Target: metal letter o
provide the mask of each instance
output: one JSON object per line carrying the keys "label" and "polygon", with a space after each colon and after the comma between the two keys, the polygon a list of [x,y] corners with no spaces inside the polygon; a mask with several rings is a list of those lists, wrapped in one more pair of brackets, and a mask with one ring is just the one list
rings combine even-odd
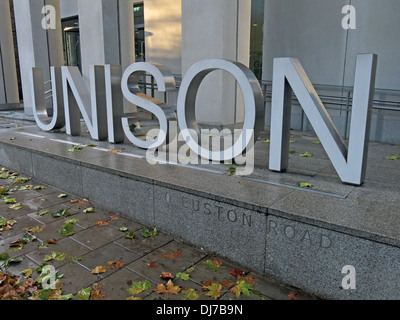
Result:
{"label": "metal letter o", "polygon": [[[177,109],[179,126],[184,139],[192,150],[202,157],[208,159],[215,161],[223,161],[230,160],[242,154],[252,139],[257,139],[264,125],[264,118],[265,112],[263,94],[258,79],[247,67],[240,63],[226,60],[216,59],[209,59],[198,62],[189,69],[182,82],[179,93]],[[216,70],[223,70],[231,74],[237,81],[242,91],[245,107],[245,118],[242,133],[232,147],[226,150],[220,151],[211,151],[203,148],[194,140],[190,133],[193,129],[198,135],[200,132],[196,120],[195,109],[197,92],[202,82],[207,75]]]}

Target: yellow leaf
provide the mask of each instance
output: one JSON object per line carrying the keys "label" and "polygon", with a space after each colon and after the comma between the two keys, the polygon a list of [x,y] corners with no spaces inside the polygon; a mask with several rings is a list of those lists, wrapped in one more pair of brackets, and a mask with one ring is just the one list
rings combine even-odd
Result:
{"label": "yellow leaf", "polygon": [[122,150],[118,150],[112,149],[106,152],[111,153],[113,153],[114,154],[122,152]]}
{"label": "yellow leaf", "polygon": [[106,272],[106,267],[104,266],[97,266],[96,268],[92,270],[92,274],[101,274]]}
{"label": "yellow leaf", "polygon": [[208,291],[205,295],[213,298],[216,299],[220,297],[222,288],[223,288],[221,284],[214,283],[210,286],[206,287],[206,288]]}

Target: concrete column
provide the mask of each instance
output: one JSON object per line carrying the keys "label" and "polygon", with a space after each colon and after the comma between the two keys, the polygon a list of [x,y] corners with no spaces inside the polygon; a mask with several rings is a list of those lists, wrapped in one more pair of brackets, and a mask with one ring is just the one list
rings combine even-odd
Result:
{"label": "concrete column", "polygon": [[[20,64],[24,106],[25,114],[33,114],[32,109],[31,80],[31,71],[33,67],[43,68],[45,82],[50,80],[50,66],[60,66],[64,64],[62,44],[62,39],[59,2],[58,0],[14,0],[14,6]],[[41,12],[45,5],[52,5],[55,9],[56,16],[50,18],[55,20],[56,29],[43,29],[42,22],[46,15]]]}
{"label": "concrete column", "polygon": [[[181,23],[182,11],[181,0],[146,0],[144,4],[145,30],[145,39],[146,61],[151,62],[160,63],[166,66],[173,74],[178,75],[178,82],[182,71],[182,21]],[[171,92],[167,94],[167,102],[172,105],[176,105],[177,99],[177,92]],[[163,100],[163,94],[157,95],[156,93],[156,98]]]}
{"label": "concrete column", "polygon": [[145,27],[145,31],[146,37],[145,41],[146,51],[146,62],[156,62],[164,65],[175,74],[181,74],[182,70],[181,51],[182,40],[181,9],[181,0],[172,0],[168,1],[162,0],[146,0],[144,3]]}
{"label": "concrete column", "polygon": [[90,65],[101,64],[108,64],[121,65],[125,67],[134,62],[135,57],[134,52],[133,0],[78,0],[78,7],[81,41],[82,69],[84,77],[88,79]]}
{"label": "concrete column", "polygon": [[[200,1],[182,0],[182,69],[184,74],[194,63],[204,59],[217,58],[238,61],[249,66],[251,14],[251,0],[206,0]],[[228,125],[244,120],[244,107],[240,92],[233,77],[221,71],[217,71],[207,77],[199,92],[196,109],[196,116],[199,123]]]}
{"label": "concrete column", "polygon": [[[82,68],[83,75],[87,84],[89,84],[89,69],[91,65],[102,65],[106,64],[121,65],[123,70],[135,61],[134,42],[134,23],[133,8],[134,0],[78,0],[78,9],[80,30]],[[132,112],[136,109],[124,99],[125,112]]]}
{"label": "concrete column", "polygon": [[20,102],[15,57],[10,10],[9,0],[1,0],[0,3],[0,104],[12,104]]}

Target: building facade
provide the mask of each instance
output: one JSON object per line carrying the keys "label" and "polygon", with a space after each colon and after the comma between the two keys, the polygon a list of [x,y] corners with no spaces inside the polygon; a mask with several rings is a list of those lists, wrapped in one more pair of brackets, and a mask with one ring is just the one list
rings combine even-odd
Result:
{"label": "building facade", "polygon": [[[400,74],[397,65],[397,56],[400,51],[400,38],[396,35],[400,27],[400,21],[395,13],[400,11],[400,3],[396,0],[321,0],[145,0],[0,0],[0,104],[4,106],[14,106],[22,101],[25,113],[32,114],[31,67],[39,67],[44,69],[45,90],[49,92],[50,66],[77,66],[88,83],[90,65],[103,64],[121,65],[124,70],[132,63],[141,61],[162,63],[175,75],[178,83],[193,64],[203,59],[216,58],[238,61],[249,67],[258,78],[264,91],[266,111],[265,126],[270,124],[270,106],[274,58],[285,57],[298,58],[321,97],[342,137],[347,139],[351,118],[352,93],[357,54],[374,53],[378,55],[378,66],[371,134],[372,141],[400,143]],[[233,77],[221,71],[217,71],[206,78],[199,91],[196,107],[196,118],[200,124],[215,126],[240,125],[244,119],[244,105],[240,90]],[[294,95],[295,106],[292,112],[292,128],[296,130],[313,131]],[[171,105],[176,105],[177,94],[172,92],[165,97]],[[126,103],[126,109],[135,108]]]}

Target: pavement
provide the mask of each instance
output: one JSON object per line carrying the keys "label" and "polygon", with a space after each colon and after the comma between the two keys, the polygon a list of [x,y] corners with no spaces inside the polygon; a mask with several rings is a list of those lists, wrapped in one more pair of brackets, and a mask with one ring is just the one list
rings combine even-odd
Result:
{"label": "pavement", "polygon": [[[29,278],[36,279],[42,274],[37,269],[47,264],[53,266],[58,275],[62,275],[62,295],[72,294],[71,299],[77,300],[79,291],[90,287],[92,291],[100,293],[91,297],[102,300],[123,300],[137,298],[145,300],[183,300],[191,296],[200,300],[302,300],[317,299],[314,296],[265,276],[256,273],[199,248],[184,243],[163,232],[150,235],[153,229],[91,204],[89,199],[82,199],[18,173],[17,178],[0,179],[0,190],[11,194],[1,196],[0,207],[0,217],[8,221],[12,221],[12,228],[1,232],[0,239],[0,254],[7,252],[11,258],[23,258],[21,263],[13,263],[3,272],[23,278],[27,270],[33,271]],[[172,275],[173,286],[180,288],[175,290],[176,294],[155,292],[160,284],[168,289],[167,283]],[[75,218],[72,236],[59,234],[68,222]],[[149,284],[144,291],[138,293],[129,289],[145,281]],[[22,239],[26,239],[26,235],[33,237],[21,245],[14,247],[9,247]],[[250,286],[248,291],[238,289],[243,281]],[[217,292],[211,298],[213,283]],[[13,173],[3,169],[4,177]],[[159,278],[163,273],[169,273],[166,279]],[[4,203],[6,199],[16,199],[11,203]],[[56,259],[48,261],[52,254]],[[133,233],[133,239],[127,239]]]}

